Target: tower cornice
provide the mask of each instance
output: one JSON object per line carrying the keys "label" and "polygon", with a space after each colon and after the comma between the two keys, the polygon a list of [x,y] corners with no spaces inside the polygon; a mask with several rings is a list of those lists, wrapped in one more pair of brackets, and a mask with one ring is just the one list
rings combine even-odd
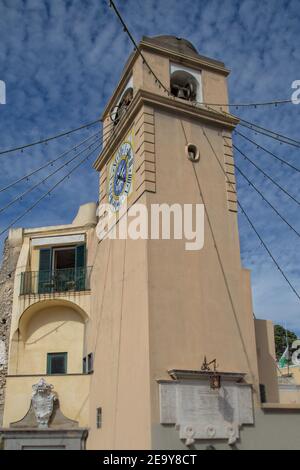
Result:
{"label": "tower cornice", "polygon": [[134,118],[143,105],[147,105],[157,109],[158,108],[177,113],[184,117],[196,119],[206,124],[212,124],[223,129],[232,131],[240,121],[235,116],[215,110],[206,108],[206,107],[182,100],[175,97],[167,97],[141,89],[139,89],[135,95],[127,111],[125,116],[118,125],[98,157],[93,164],[94,168],[99,171],[113,153],[132,124]]}
{"label": "tower cornice", "polygon": [[[206,70],[221,74],[226,77],[230,74],[230,70],[224,66],[222,62],[200,55],[196,56],[192,56],[173,51],[173,50],[148,42],[144,38],[139,44],[139,49],[145,51],[167,57],[172,61],[174,61],[187,67]],[[104,119],[111,108],[117,100],[130,76],[135,62],[139,56],[139,51],[135,50],[129,57],[125,65],[120,79],[110,99],[105,107],[101,118]]]}

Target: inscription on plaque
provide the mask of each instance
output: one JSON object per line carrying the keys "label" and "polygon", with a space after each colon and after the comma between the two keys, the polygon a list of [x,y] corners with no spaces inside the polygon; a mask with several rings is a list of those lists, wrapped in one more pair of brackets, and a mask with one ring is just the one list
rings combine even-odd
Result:
{"label": "inscription on plaque", "polygon": [[205,380],[200,381],[196,380],[187,382],[181,381],[164,382],[160,383],[160,401],[161,423],[166,424],[173,423],[179,431],[180,438],[185,440],[186,444],[191,445],[196,439],[227,439],[230,445],[234,444],[239,436],[239,428],[243,423],[253,424],[253,419],[252,396],[251,386],[232,382],[225,382],[219,390],[212,390]]}

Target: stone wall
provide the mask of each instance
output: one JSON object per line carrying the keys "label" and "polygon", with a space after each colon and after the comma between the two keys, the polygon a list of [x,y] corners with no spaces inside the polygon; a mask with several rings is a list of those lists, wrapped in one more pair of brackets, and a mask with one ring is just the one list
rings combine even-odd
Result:
{"label": "stone wall", "polygon": [[4,245],[2,263],[0,271],[0,428],[2,424],[5,393],[5,389],[7,370],[7,364],[9,340],[10,329],[12,308],[14,279],[15,271],[20,251],[20,246],[16,246],[10,242],[10,238],[6,238]]}

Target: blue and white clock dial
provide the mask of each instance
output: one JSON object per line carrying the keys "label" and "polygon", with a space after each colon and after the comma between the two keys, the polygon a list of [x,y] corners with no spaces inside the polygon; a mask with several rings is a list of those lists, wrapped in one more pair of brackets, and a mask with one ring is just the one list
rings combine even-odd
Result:
{"label": "blue and white clock dial", "polygon": [[116,212],[118,211],[128,196],[132,188],[132,182],[134,163],[134,153],[130,142],[127,141],[122,143],[114,157],[110,167],[108,187],[108,201]]}

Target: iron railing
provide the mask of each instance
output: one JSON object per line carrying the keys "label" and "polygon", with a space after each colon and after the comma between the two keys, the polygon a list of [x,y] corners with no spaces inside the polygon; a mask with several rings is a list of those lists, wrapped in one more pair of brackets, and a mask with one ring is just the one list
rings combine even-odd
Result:
{"label": "iron railing", "polygon": [[32,294],[41,294],[76,291],[83,291],[90,290],[90,283],[91,267],[85,268],[74,268],[45,271],[28,271],[21,273],[21,286],[20,293],[21,295]]}

